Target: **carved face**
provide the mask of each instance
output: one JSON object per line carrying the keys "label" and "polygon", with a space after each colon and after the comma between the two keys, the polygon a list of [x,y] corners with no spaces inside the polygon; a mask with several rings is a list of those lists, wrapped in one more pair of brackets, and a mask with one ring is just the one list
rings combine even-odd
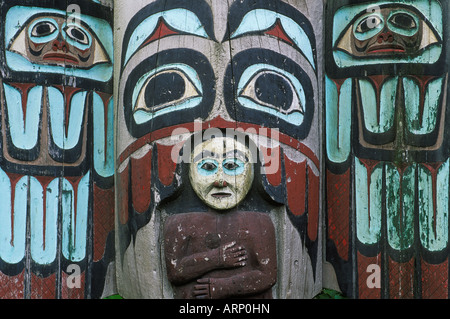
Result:
{"label": "carved face", "polygon": [[437,33],[432,28],[419,13],[404,7],[387,7],[377,10],[370,10],[358,17],[355,21],[346,31],[338,43],[337,48],[358,57],[376,56],[403,55],[413,56],[420,53],[424,49],[439,42]]}
{"label": "carved face", "polygon": [[72,66],[80,68],[88,68],[99,63],[108,63],[109,59],[99,43],[95,35],[90,31],[88,27],[80,22],[67,20],[66,17],[55,15],[42,15],[30,20],[19,34],[13,40],[8,49],[9,50],[20,54],[27,58],[32,63],[48,65]]}
{"label": "carved face", "polygon": [[214,209],[224,210],[233,208],[239,204],[246,196],[251,187],[254,175],[252,154],[243,144],[231,138],[215,138],[202,143],[197,146],[192,153],[189,177],[194,190],[201,200]]}

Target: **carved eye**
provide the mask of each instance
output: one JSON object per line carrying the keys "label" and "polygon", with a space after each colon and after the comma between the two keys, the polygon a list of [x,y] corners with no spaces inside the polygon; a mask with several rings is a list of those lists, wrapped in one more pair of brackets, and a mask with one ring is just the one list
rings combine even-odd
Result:
{"label": "carved eye", "polygon": [[133,98],[135,101],[133,110],[135,119],[138,124],[144,123],[152,118],[152,113],[166,109],[167,112],[174,109],[189,108],[199,104],[202,100],[201,85],[196,71],[187,65],[169,65],[161,69],[152,71],[143,76],[138,82],[136,86]]}
{"label": "carved eye", "polygon": [[213,163],[209,162],[205,162],[201,167],[203,170],[209,171],[213,171],[218,167]]}
{"label": "carved eye", "polygon": [[245,165],[242,161],[236,158],[232,158],[234,159],[226,159],[223,164],[224,172],[225,174],[234,176],[239,175],[244,171]]}
{"label": "carved eye", "polygon": [[28,31],[28,36],[30,40],[37,44],[46,43],[56,38],[58,34],[59,30],[58,23],[54,19],[48,18],[42,18],[36,20],[29,26]]}
{"label": "carved eye", "polygon": [[200,175],[207,176],[213,175],[217,172],[219,164],[214,160],[210,159],[206,159],[202,161],[197,165],[197,169]]}
{"label": "carved eye", "polygon": [[376,14],[370,14],[369,16],[365,15],[360,18],[356,21],[354,25],[354,29],[353,33],[355,38],[361,41],[367,40],[374,36],[384,28],[384,21],[382,17]]}
{"label": "carved eye", "polygon": [[419,28],[419,18],[412,15],[412,13],[403,12],[399,12],[391,15],[388,21],[390,29],[395,32],[407,36],[413,36],[418,32]]}
{"label": "carved eye", "polygon": [[264,111],[268,108],[275,110],[283,114],[288,114],[295,112],[304,113],[304,94],[303,89],[300,83],[293,75],[281,70],[269,70],[261,69],[251,75],[250,76],[251,69],[248,69],[241,78],[241,83],[249,74],[250,78],[240,91],[238,98],[248,100],[253,104],[253,108],[258,108]]}
{"label": "carved eye", "polygon": [[32,29],[31,30],[31,36],[36,37],[42,37],[50,35],[56,31],[57,30],[57,26],[53,23],[49,21],[42,21],[37,23],[36,23]]}
{"label": "carved eye", "polygon": [[366,33],[372,30],[378,28],[382,23],[382,21],[379,16],[373,15],[363,19],[357,26],[355,32],[358,33]]}
{"label": "carved eye", "polygon": [[402,13],[399,13],[390,18],[390,22],[395,26],[399,28],[408,29],[412,29],[416,28],[417,25],[415,21],[410,15]]}
{"label": "carved eye", "polygon": [[90,45],[90,38],[87,31],[86,31],[82,28],[80,26],[74,25],[69,25],[64,28],[64,30],[69,38],[78,43],[84,45]]}

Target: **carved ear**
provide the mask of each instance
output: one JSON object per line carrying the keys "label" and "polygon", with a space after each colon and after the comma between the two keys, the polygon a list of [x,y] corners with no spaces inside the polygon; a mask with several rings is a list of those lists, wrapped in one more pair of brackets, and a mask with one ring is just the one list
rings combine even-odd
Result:
{"label": "carved ear", "polygon": [[347,28],[347,30],[342,37],[336,46],[337,49],[344,51],[350,54],[352,54],[352,47],[351,42],[353,25],[351,25],[351,26]]}
{"label": "carved ear", "polygon": [[13,52],[26,56],[26,28],[23,28],[20,32],[11,42],[7,50]]}
{"label": "carved ear", "polygon": [[425,49],[426,48],[432,45],[440,42],[437,35],[436,34],[430,27],[427,22],[423,22],[422,38],[421,43],[419,50]]}
{"label": "carved ear", "polygon": [[100,44],[95,35],[93,38],[94,43],[92,46],[92,47],[94,50],[94,56],[92,64],[92,66],[102,63],[111,63],[111,59],[108,56],[106,52]]}

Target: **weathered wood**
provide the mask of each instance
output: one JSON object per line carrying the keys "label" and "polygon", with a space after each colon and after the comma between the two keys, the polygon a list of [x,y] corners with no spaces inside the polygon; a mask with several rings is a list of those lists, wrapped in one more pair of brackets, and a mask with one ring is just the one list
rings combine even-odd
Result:
{"label": "weathered wood", "polygon": [[70,7],[65,1],[2,1],[0,5],[1,18],[0,91],[0,191],[2,195],[0,209],[0,298],[100,298],[104,290],[107,270],[114,257],[114,249],[111,235],[114,228],[114,166],[112,81],[113,77],[113,49],[112,8],[92,1],[71,1]]}
{"label": "weathered wood", "polygon": [[[131,8],[119,0],[115,6],[116,26],[116,63],[117,93],[117,155],[119,223],[117,227],[116,244],[117,275],[119,292],[128,298],[157,297],[214,297],[218,291],[227,291],[226,296],[251,295],[280,298],[311,298],[320,291],[322,266],[320,124],[321,82],[321,38],[322,4],[315,1],[230,1],[143,1]],[[201,163],[205,178],[195,175],[197,166],[189,165],[191,139],[210,140],[216,143],[223,136],[235,137],[237,131],[244,132],[255,148],[253,184],[247,189],[248,182],[237,171],[232,179],[220,178],[226,164],[215,157]],[[217,234],[245,248],[244,257],[252,262],[240,268],[214,270],[217,265],[201,240],[215,232],[209,227],[226,227]],[[208,262],[190,272],[178,264],[185,258],[193,258],[189,250],[207,256]],[[268,278],[258,255],[269,247],[274,247],[269,259],[272,269]],[[234,290],[229,278],[242,276],[240,293]],[[259,288],[251,286],[251,279],[256,269],[262,277]],[[264,221],[264,229],[254,228],[252,215]],[[265,238],[260,232],[273,228],[275,236]],[[151,176],[143,177],[141,167],[151,167]],[[151,200],[142,201],[138,194],[151,194]],[[190,242],[180,234],[181,230],[189,231]],[[230,156],[229,160],[240,161],[239,157]],[[221,239],[219,248],[229,243]],[[179,288],[187,279],[188,285]],[[255,288],[252,294],[245,289]],[[208,293],[199,293],[196,287]]]}
{"label": "weathered wood", "polygon": [[340,286],[346,295],[356,298],[448,298],[448,191],[449,187],[448,144],[448,64],[447,60],[448,2],[435,0],[411,1],[328,1],[326,12],[326,58],[325,100],[327,213],[328,217],[327,258],[335,267]]}

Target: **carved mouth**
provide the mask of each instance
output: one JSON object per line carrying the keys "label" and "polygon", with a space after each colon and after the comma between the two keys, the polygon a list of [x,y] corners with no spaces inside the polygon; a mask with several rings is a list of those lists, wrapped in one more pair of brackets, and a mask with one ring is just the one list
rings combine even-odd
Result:
{"label": "carved mouth", "polygon": [[225,198],[231,197],[232,195],[231,193],[221,192],[217,192],[219,193],[215,193],[211,194],[212,197],[220,199]]}
{"label": "carved mouth", "polygon": [[405,53],[406,51],[402,46],[398,45],[379,45],[381,46],[376,46],[368,50],[368,53]]}
{"label": "carved mouth", "polygon": [[66,54],[56,53],[47,53],[49,54],[45,54],[43,57],[44,60],[49,60],[61,62],[69,62],[75,64],[79,64],[79,60],[72,56]]}

